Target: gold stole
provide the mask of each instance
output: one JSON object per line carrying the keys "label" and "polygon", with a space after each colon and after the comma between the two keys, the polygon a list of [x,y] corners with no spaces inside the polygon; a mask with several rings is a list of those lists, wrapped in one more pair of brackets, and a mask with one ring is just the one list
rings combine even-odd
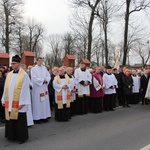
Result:
{"label": "gold stole", "polygon": [[[57,97],[58,109],[63,109],[63,104],[62,93],[62,89],[61,91],[57,93]],[[67,88],[67,92],[66,99],[67,101],[66,108],[70,108],[71,96],[71,94]],[[66,83],[66,85],[68,85],[70,81],[70,77],[69,79],[68,75],[65,75]],[[61,84],[61,80],[58,74],[56,77],[57,84]]]}
{"label": "gold stole", "polygon": [[5,99],[5,114],[6,120],[11,120],[9,119],[17,120],[18,118],[18,111],[19,103],[20,95],[22,88],[24,77],[24,75],[25,71],[23,70],[21,70],[19,74],[17,76],[15,85],[14,90],[13,100],[12,105],[12,109],[10,113],[10,115],[8,111],[9,103],[9,90],[10,82],[12,77],[13,71],[10,72],[7,76],[6,80],[4,97]]}

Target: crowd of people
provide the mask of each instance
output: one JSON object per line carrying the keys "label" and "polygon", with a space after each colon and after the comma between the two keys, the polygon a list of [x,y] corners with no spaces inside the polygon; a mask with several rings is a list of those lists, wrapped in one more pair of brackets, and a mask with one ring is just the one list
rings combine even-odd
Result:
{"label": "crowd of people", "polygon": [[93,113],[100,113],[104,111],[115,111],[115,107],[121,106],[124,108],[130,108],[131,104],[139,104],[139,103],[148,105],[150,97],[150,69],[144,69],[140,70],[132,69],[132,70],[127,67],[123,67],[118,69],[107,66],[106,67],[100,66],[93,68],[88,68],[85,63],[81,61],[78,68],[67,67],[63,66],[59,68],[55,67],[51,69],[49,65],[45,66],[43,64],[43,59],[39,56],[36,61],[36,65],[26,67],[26,65],[21,63],[21,59],[18,55],[12,56],[11,68],[8,69],[2,66],[0,68],[0,97],[1,101],[0,108],[0,116],[1,122],[5,122],[5,137],[9,140],[17,140],[21,143],[25,142],[28,138],[28,130],[27,126],[31,126],[35,123],[39,124],[47,122],[51,117],[51,111],[54,111],[55,120],[60,121],[69,121],[73,116],[86,114],[90,112]]}

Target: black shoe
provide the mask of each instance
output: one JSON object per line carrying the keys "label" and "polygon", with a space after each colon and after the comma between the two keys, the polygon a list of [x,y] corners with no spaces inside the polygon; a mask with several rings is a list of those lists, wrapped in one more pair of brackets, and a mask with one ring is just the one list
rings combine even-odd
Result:
{"label": "black shoe", "polygon": [[25,141],[26,140],[21,140],[17,143],[19,144],[23,144]]}
{"label": "black shoe", "polygon": [[34,123],[39,124],[43,123],[42,122],[41,120],[35,120]]}
{"label": "black shoe", "polygon": [[105,111],[109,111],[109,109],[105,109]]}
{"label": "black shoe", "polygon": [[41,119],[41,122],[45,123],[48,122],[48,119]]}
{"label": "black shoe", "polygon": [[5,123],[5,119],[1,119],[1,123]]}
{"label": "black shoe", "polygon": [[112,111],[116,111],[112,108],[108,110]]}
{"label": "black shoe", "polygon": [[127,105],[128,108],[131,108],[129,107],[131,106]]}

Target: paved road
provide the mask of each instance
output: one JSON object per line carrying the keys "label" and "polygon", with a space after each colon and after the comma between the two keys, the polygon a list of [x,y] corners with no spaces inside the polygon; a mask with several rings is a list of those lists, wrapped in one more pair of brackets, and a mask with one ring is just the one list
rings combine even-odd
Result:
{"label": "paved road", "polygon": [[56,122],[53,118],[47,123],[41,124],[37,124],[30,128],[29,127],[30,139],[25,143],[20,145],[16,142],[11,142],[7,141],[4,137],[4,127],[0,127],[0,150],[138,150],[150,144],[150,105],[140,106],[142,105],[137,105],[130,108],[121,108],[123,107],[118,108],[113,112],[104,112],[100,114],[89,114],[80,116],[76,116],[72,118],[69,122]]}

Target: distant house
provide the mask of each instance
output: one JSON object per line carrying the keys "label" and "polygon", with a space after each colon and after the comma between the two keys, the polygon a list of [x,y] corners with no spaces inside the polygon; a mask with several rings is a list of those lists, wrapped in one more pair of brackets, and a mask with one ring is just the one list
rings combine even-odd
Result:
{"label": "distant house", "polygon": [[73,67],[74,69],[75,65],[75,57],[73,55],[69,55],[67,54],[64,58],[64,64],[63,65],[67,67]]}
{"label": "distant house", "polygon": [[9,61],[10,57],[8,53],[0,53],[0,66],[5,66],[9,67]]}
{"label": "distant house", "polygon": [[22,58],[21,56],[22,60],[21,63],[27,65],[25,66],[34,65],[34,56],[35,56],[33,52],[28,51],[24,51],[22,54]]}
{"label": "distant house", "polygon": [[84,62],[86,65],[86,67],[90,67],[90,61],[87,59],[83,59],[79,62]]}

